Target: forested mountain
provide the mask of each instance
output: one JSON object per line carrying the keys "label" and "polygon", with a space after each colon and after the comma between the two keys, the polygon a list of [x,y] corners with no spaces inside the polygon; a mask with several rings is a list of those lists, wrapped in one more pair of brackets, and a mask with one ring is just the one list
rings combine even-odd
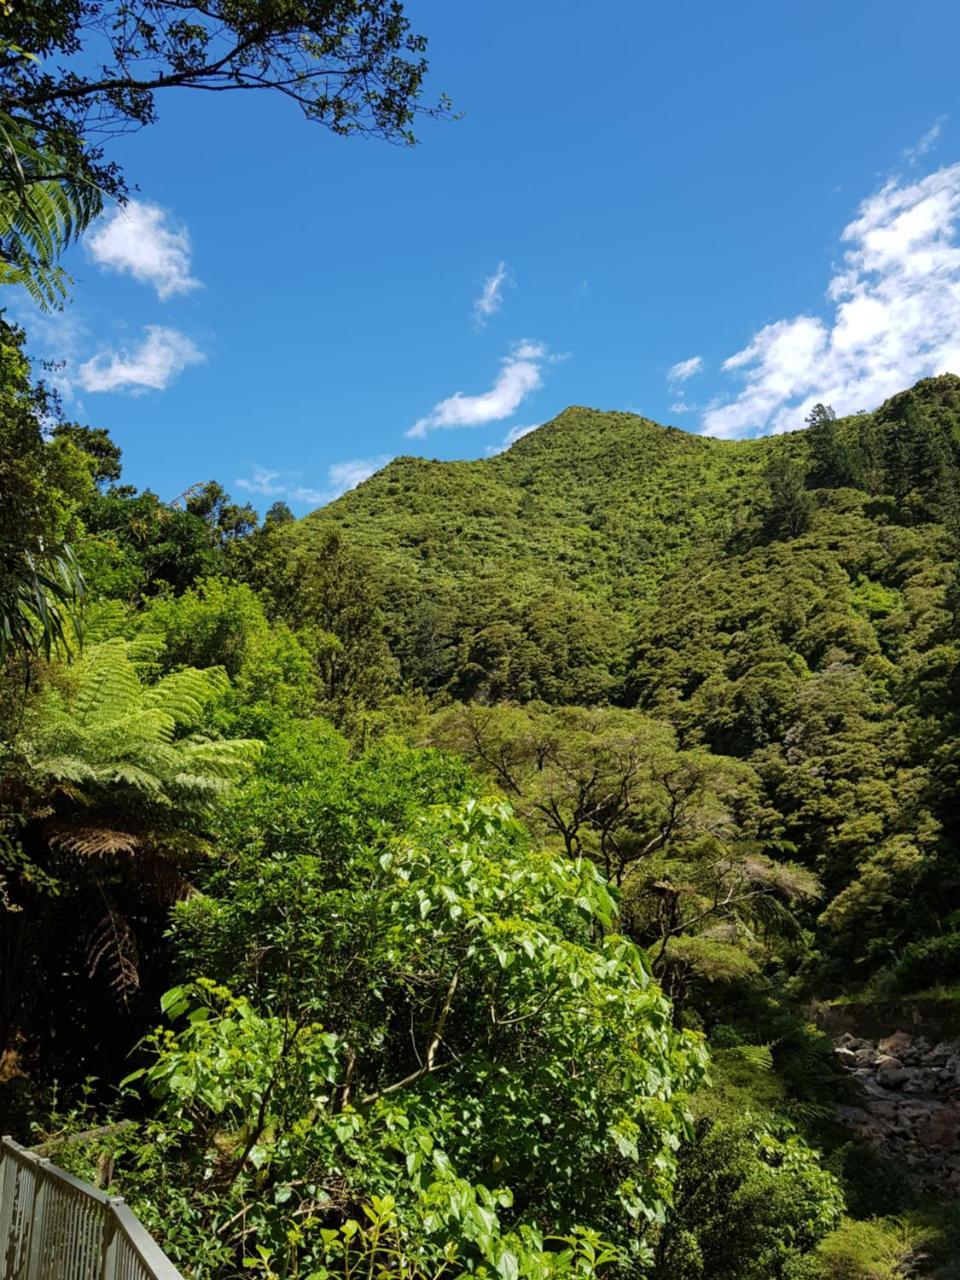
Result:
{"label": "forested mountain", "polygon": [[279,503],[263,520],[210,481],[171,505],[122,483],[121,453],[104,432],[64,421],[22,354],[22,333],[2,325],[0,800],[3,983],[0,1007],[0,1096],[5,1128],[126,1195],[185,1272],[194,1277],[376,1275],[384,1280],[497,1275],[503,1280],[857,1280],[955,1274],[958,1236],[947,1185],[932,1189],[835,1120],[849,1086],[810,1011],[924,997],[934,1009],[954,1009],[960,976],[960,592],[957,588],[960,377],[928,379],[871,412],[840,420],[820,405],[797,433],[728,444],[627,415],[572,408],[496,456],[472,463],[399,458],[352,492],[299,522]]}
{"label": "forested mountain", "polygon": [[694,436],[629,415],[572,408],[492,459],[457,464],[402,458],[309,519],[291,536],[306,548],[332,526],[365,556],[380,597],[386,636],[402,681],[442,699],[632,707],[673,726],[678,744],[751,763],[767,808],[758,835],[817,873],[823,883],[820,923],[825,969],[861,983],[878,967],[924,975],[927,983],[954,979],[951,912],[956,911],[957,627],[954,570],[957,554],[960,379],[949,375],[922,382],[872,412],[839,421],[819,407],[807,430],[771,439],[724,442]]}

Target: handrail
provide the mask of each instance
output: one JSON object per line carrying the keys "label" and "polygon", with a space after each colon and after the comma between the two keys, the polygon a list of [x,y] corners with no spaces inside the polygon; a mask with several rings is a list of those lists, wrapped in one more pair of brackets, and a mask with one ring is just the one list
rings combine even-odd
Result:
{"label": "handrail", "polygon": [[0,1140],[0,1272],[4,1280],[184,1280],[180,1274],[126,1204],[122,1197],[112,1196],[75,1177],[6,1136]]}

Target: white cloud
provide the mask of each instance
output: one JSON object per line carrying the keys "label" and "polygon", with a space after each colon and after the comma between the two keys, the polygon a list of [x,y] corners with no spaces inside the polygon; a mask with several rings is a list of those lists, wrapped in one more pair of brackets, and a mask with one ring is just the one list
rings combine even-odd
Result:
{"label": "white cloud", "polygon": [[390,459],[388,455],[382,455],[374,459],[354,459],[332,464],[327,470],[327,485],[322,488],[311,487],[300,483],[300,473],[273,470],[257,465],[253,466],[253,475],[235,480],[237,487],[247,492],[314,506],[325,505],[345,492],[355,487],[385,465]]}
{"label": "white cloud", "polygon": [[704,364],[702,356],[697,355],[672,365],[668,372],[668,381],[672,384],[680,383],[699,373],[702,369]]}
{"label": "white cloud", "polygon": [[144,340],[134,349],[126,351],[102,351],[79,366],[75,381],[82,389],[89,392],[127,391],[135,395],[150,390],[162,390],[187,367],[204,362],[206,358],[190,338],[174,329],[153,325],[146,327]]}
{"label": "white cloud", "polygon": [[156,204],[131,199],[126,205],[120,206],[97,222],[84,241],[89,255],[100,266],[133,276],[137,281],[154,286],[160,300],[198,288],[200,282],[191,275],[191,247],[189,235],[185,227],[170,225],[168,213]]}
{"label": "white cloud", "polygon": [[682,401],[671,403],[669,407],[670,413],[681,414],[691,413],[696,411],[696,406]]}
{"label": "white cloud", "polygon": [[503,441],[504,447],[508,447],[520,439],[538,429],[542,424],[536,423],[527,425],[517,425],[510,429]]}
{"label": "white cloud", "polygon": [[240,488],[246,491],[264,496],[277,496],[287,492],[287,486],[283,483],[277,483],[281,477],[281,472],[264,468],[255,465],[252,477],[238,479],[235,483]]}
{"label": "white cloud", "polygon": [[354,459],[331,465],[328,471],[328,479],[330,486],[341,492],[354,488],[372,475],[377,470],[384,465],[387,459],[382,457],[375,460],[363,459]]}
{"label": "white cloud", "polygon": [[493,456],[506,450],[520,439],[538,429],[543,423],[535,423],[531,424],[518,424],[509,430],[499,445],[487,446],[485,452],[487,456]]}
{"label": "white cloud", "polygon": [[920,158],[933,149],[939,140],[946,117],[944,116],[937,119],[933,124],[912,147],[906,148],[901,153],[902,158],[912,165]]}
{"label": "white cloud", "polygon": [[475,427],[510,417],[530,394],[542,385],[541,363],[549,358],[546,347],[542,343],[523,341],[503,360],[500,371],[491,390],[477,395],[468,395],[458,392],[435,405],[431,413],[419,420],[405,433],[407,437],[422,438],[431,430],[442,428]]}
{"label": "white cloud", "polygon": [[511,281],[509,269],[505,261],[500,260],[494,273],[485,280],[480,294],[474,303],[474,317],[478,327],[483,327],[490,318],[499,311],[502,305],[504,285]]}
{"label": "white cloud", "polygon": [[731,401],[714,403],[703,416],[703,430],[725,438],[798,428],[815,402],[828,403],[840,414],[873,408],[894,392],[926,376],[960,369],[960,164],[947,166],[914,183],[892,180],[861,204],[856,217],[841,233],[847,248],[826,292],[833,311],[827,320],[811,314],[778,320],[760,329],[745,348],[726,360],[723,367],[743,379],[740,391]]}

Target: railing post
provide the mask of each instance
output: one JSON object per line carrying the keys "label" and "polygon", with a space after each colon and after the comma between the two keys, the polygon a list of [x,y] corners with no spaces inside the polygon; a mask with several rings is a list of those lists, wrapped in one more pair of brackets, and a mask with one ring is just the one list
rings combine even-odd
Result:
{"label": "railing post", "polygon": [[118,1264],[121,1234],[114,1207],[125,1203],[123,1197],[111,1197],[105,1207],[104,1216],[102,1258],[100,1280],[116,1280],[118,1273]]}
{"label": "railing post", "polygon": [[0,1256],[4,1263],[3,1276],[10,1276],[13,1270],[16,1239],[13,1228],[18,1174],[17,1162],[8,1144],[13,1140],[5,1135],[0,1146],[0,1162],[2,1166],[2,1206],[0,1206]]}
{"label": "railing post", "polygon": [[50,1162],[47,1158],[37,1157],[34,1163],[34,1191],[31,1208],[28,1252],[25,1276],[27,1280],[40,1280],[45,1240],[44,1226],[51,1192],[49,1181],[45,1175],[45,1169]]}

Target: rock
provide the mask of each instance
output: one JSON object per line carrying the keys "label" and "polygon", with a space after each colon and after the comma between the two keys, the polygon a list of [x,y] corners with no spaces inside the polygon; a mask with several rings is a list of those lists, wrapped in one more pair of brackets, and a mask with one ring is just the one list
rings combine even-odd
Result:
{"label": "rock", "polygon": [[945,1042],[940,1042],[931,1050],[927,1056],[928,1062],[932,1065],[936,1065],[941,1066],[946,1064],[955,1053],[954,1047]]}
{"label": "rock", "polygon": [[876,1042],[844,1034],[835,1042],[836,1058],[856,1083],[861,1097],[857,1105],[838,1106],[837,1117],[851,1133],[903,1168],[919,1192],[960,1196],[960,1046],[943,1042],[932,1045],[926,1038],[899,1031]]}
{"label": "rock", "polygon": [[910,1093],[921,1093],[928,1094],[936,1092],[938,1084],[938,1074],[935,1070],[923,1068],[916,1068],[911,1070],[909,1078],[904,1081],[903,1086],[904,1091]]}
{"label": "rock", "polygon": [[899,1059],[892,1056],[881,1056],[878,1061],[876,1069],[877,1081],[885,1088],[898,1088],[912,1078],[913,1073],[911,1068],[905,1067]]}
{"label": "rock", "polygon": [[843,1124],[858,1125],[866,1124],[870,1118],[870,1113],[866,1108],[847,1105],[839,1105],[836,1110],[837,1117]]}
{"label": "rock", "polygon": [[897,1031],[892,1035],[879,1041],[878,1047],[881,1053],[890,1056],[902,1057],[913,1046],[913,1037],[903,1031]]}
{"label": "rock", "polygon": [[945,1107],[927,1117],[923,1130],[921,1139],[926,1145],[955,1150],[960,1143],[960,1107]]}

